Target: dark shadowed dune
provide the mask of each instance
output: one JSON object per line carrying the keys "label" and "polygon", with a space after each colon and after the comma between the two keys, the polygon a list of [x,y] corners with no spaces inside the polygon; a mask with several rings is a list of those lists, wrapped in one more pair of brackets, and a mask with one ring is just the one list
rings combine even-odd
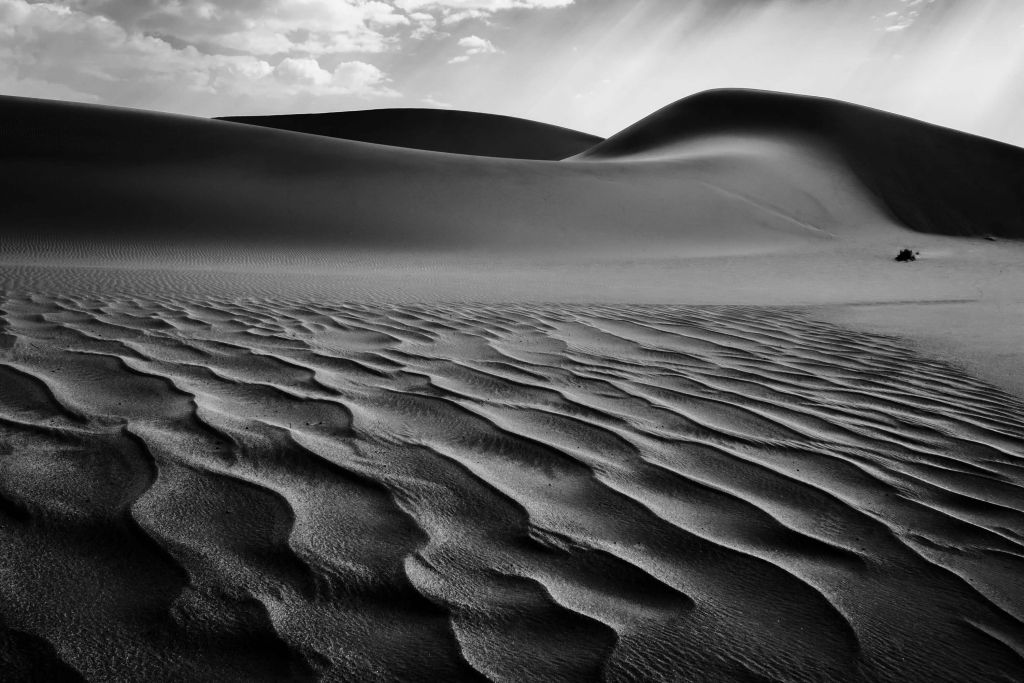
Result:
{"label": "dark shadowed dune", "polygon": [[942,235],[1024,237],[1024,149],[901,116],[835,100],[749,90],[714,90],[688,97],[662,109],[580,155],[577,159],[665,158],[687,150],[695,141],[708,136],[743,132],[757,136],[795,136],[833,151],[898,222],[916,231]]}
{"label": "dark shadowed dune", "polygon": [[688,98],[570,160],[557,163],[440,153],[315,136],[221,121],[22,98],[0,98],[0,178],[7,200],[0,203],[4,243],[49,239],[69,255],[104,244],[131,245],[141,250],[219,244],[251,250],[261,245],[371,251],[539,251],[570,254],[645,250],[662,254],[743,253],[817,245],[832,239],[873,239],[901,233],[900,222],[917,231],[954,235],[1020,235],[1022,151],[1005,145],[838,102],[772,94],[723,91]]}
{"label": "dark shadowed dune", "polygon": [[259,245],[327,247],[345,250],[561,250],[565,252],[663,248],[744,250],[821,241],[831,229],[847,231],[880,222],[875,207],[862,199],[842,170],[816,158],[816,152],[769,141],[759,146],[660,165],[629,162],[558,163],[445,154],[341,140],[212,120],[20,98],[0,99],[0,182],[11,201],[0,202],[5,237],[49,238],[71,251],[104,243],[134,243],[141,248],[219,243],[250,250]]}
{"label": "dark shadowed dune", "polygon": [[406,148],[468,155],[537,160],[560,160],[580,153],[599,143],[603,138],[566,128],[514,117],[463,111],[431,109],[403,108],[314,114],[220,117],[221,120],[290,131]]}

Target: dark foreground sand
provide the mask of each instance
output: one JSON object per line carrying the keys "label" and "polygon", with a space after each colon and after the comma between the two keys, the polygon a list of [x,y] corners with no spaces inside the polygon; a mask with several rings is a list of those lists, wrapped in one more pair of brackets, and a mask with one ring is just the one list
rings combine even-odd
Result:
{"label": "dark foreground sand", "polygon": [[[1024,151],[844,104],[733,91],[691,98],[565,162],[537,161],[413,150],[225,122],[14,99],[0,99],[0,668],[0,680],[193,681],[315,680],[1024,681],[1024,364],[1018,347],[1024,311],[1024,198],[1013,192]],[[891,257],[905,245],[922,251],[917,264],[894,264]],[[484,138],[508,123],[488,119]]]}
{"label": "dark foreground sand", "polygon": [[677,680],[1013,680],[1021,672],[1024,556],[1024,403],[880,337],[860,335],[783,310],[680,306],[378,305],[144,297],[38,296],[10,292],[4,299],[0,360],[0,494],[6,666],[66,668],[92,680],[230,680],[431,678]]}

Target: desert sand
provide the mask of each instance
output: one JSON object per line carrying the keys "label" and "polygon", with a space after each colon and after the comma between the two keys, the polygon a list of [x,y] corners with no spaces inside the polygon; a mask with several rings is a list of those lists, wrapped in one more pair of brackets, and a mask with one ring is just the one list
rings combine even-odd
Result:
{"label": "desert sand", "polygon": [[[500,117],[417,110],[265,119],[248,123],[0,97],[0,544],[0,668],[10,680],[758,680],[791,681],[1021,680],[1024,669],[1024,339],[1023,150],[853,105],[774,93],[714,91],[682,100],[617,135],[580,149],[586,135]],[[915,263],[892,262],[900,247],[921,252]],[[386,136],[397,115],[412,134]]]}
{"label": "desert sand", "polygon": [[491,157],[542,160],[560,160],[585,152],[603,140],[599,137],[560,127],[519,118],[463,111],[408,108],[310,114],[226,117],[222,120],[277,129],[413,149]]}

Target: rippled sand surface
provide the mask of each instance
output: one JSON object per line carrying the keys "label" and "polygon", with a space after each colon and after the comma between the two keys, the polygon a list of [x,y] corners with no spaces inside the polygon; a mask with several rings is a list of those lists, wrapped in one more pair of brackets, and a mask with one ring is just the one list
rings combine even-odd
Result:
{"label": "rippled sand surface", "polygon": [[9,291],[0,308],[0,651],[7,671],[99,680],[464,680],[1020,680],[1024,665],[1024,406],[1007,394],[907,350],[892,338],[858,335],[783,309],[678,306],[366,305],[195,297],[42,296]]}

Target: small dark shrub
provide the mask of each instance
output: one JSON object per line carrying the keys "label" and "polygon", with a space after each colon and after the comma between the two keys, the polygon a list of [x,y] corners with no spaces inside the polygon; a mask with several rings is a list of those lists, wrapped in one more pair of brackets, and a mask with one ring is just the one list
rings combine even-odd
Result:
{"label": "small dark shrub", "polygon": [[894,259],[898,262],[910,262],[916,260],[916,253],[909,249],[902,249]]}

